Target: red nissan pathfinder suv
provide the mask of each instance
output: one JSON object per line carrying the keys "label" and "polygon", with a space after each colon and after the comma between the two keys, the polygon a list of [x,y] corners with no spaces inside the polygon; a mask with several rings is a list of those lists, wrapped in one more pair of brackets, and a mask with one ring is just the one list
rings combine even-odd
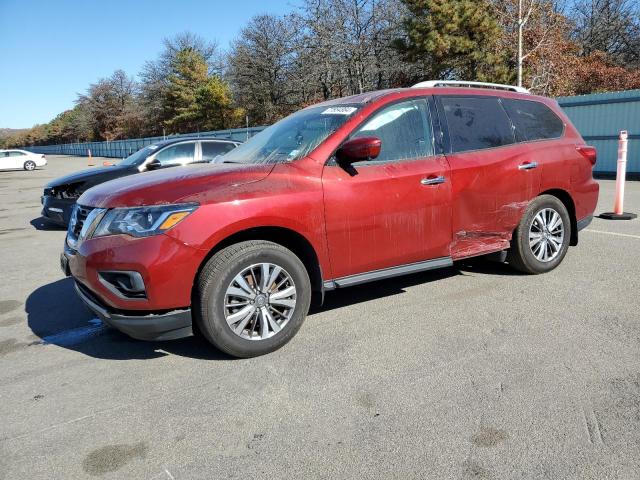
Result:
{"label": "red nissan pathfinder suv", "polygon": [[584,141],[554,100],[529,94],[521,88],[488,84],[424,82],[412,88],[378,91],[334,100],[308,107],[274,124],[221,158],[219,164],[162,171],[114,180],[89,189],[79,199],[71,219],[61,261],[64,271],[74,277],[78,294],[87,306],[108,324],[137,339],[175,339],[199,331],[215,346],[233,356],[250,357],[273,351],[288,342],[301,327],[314,293],[321,299],[326,291],[379,279],[451,265],[456,260],[497,252],[517,270],[534,274],[552,271],[563,259],[569,246],[578,244],[578,231],[590,223],[598,197],[598,186],[591,175],[597,152]]}

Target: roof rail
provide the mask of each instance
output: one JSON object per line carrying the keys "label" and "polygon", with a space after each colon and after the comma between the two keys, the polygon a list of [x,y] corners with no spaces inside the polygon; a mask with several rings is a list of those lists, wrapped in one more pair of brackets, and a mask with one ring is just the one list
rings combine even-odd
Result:
{"label": "roof rail", "polygon": [[486,88],[504,90],[512,91],[520,93],[529,93],[529,90],[523,87],[509,85],[484,82],[466,81],[444,80],[432,80],[428,81],[423,81],[412,86],[412,88],[420,88],[443,87],[452,86]]}

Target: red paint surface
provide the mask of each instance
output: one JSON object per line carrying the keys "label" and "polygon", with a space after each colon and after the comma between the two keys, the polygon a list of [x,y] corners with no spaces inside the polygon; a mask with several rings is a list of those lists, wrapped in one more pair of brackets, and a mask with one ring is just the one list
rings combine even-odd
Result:
{"label": "red paint surface", "polygon": [[[361,99],[373,99],[307,157],[293,162],[274,165],[211,165],[158,171],[108,182],[88,190],[79,200],[79,204],[104,208],[188,202],[197,202],[201,207],[165,235],[136,239],[122,235],[91,239],[84,242],[70,264],[73,275],[88,286],[112,307],[127,310],[163,310],[188,306],[191,302],[192,287],[199,268],[213,248],[231,235],[255,227],[277,227],[289,229],[304,237],[315,251],[325,280],[408,263],[446,256],[462,258],[507,248],[513,231],[529,201],[544,191],[563,190],[573,199],[578,220],[594,213],[599,187],[592,177],[591,162],[576,149],[585,143],[554,101],[529,95],[477,89],[439,88],[435,89],[410,89],[364,94]],[[356,167],[358,174],[352,177],[340,167],[327,163],[352,130],[379,107],[400,99],[435,94],[495,95],[543,101],[566,122],[563,138],[501,147],[482,151]],[[97,270],[139,270],[148,288],[148,300],[124,300],[115,296],[97,281]],[[427,186],[421,184],[420,179],[444,175],[446,183]],[[539,168],[520,171],[519,164],[536,161]]]}

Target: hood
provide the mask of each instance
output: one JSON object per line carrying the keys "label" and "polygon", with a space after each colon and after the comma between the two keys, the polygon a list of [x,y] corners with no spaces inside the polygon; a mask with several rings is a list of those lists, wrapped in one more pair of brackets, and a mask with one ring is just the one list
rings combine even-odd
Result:
{"label": "hood", "polygon": [[78,200],[79,204],[93,207],[110,208],[177,203],[196,202],[202,204],[210,203],[218,199],[237,195],[241,186],[262,180],[268,176],[275,165],[213,164],[202,165],[160,170],[114,180],[89,189]]}
{"label": "hood", "polygon": [[[115,166],[92,168],[73,173],[53,180],[46,185],[46,188],[53,188],[65,185],[88,182],[91,184],[101,183],[131,173],[129,168],[125,167],[121,167]],[[133,173],[138,172],[135,169]]]}

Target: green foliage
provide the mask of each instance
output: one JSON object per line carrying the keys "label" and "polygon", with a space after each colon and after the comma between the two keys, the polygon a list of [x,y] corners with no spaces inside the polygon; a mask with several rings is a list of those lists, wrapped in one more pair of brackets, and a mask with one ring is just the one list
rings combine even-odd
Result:
{"label": "green foliage", "polygon": [[168,78],[168,83],[164,109],[166,119],[164,124],[171,132],[180,133],[191,131],[197,126],[196,94],[199,88],[205,84],[208,78],[207,65],[203,57],[196,50],[186,49],[178,52],[171,62],[170,67],[171,72]]}
{"label": "green foliage", "polygon": [[195,109],[196,117],[204,130],[211,130],[231,128],[239,125],[243,117],[243,109],[233,107],[231,90],[228,84],[217,76],[212,76],[202,85],[196,90],[195,105]]}
{"label": "green foliage", "polygon": [[422,78],[440,79],[445,78],[456,78],[473,80],[503,82],[508,75],[505,58],[498,51],[498,42],[502,33],[497,23],[493,18],[491,5],[486,0],[402,0],[407,9],[408,13],[403,22],[406,36],[395,41],[395,46],[404,56],[407,61],[419,64]]}
{"label": "green foliage", "polygon": [[192,49],[185,49],[178,52],[171,63],[171,73],[168,78],[168,83],[165,106],[165,126],[173,133],[182,133],[203,130],[223,129],[237,124],[240,112],[232,106],[231,92],[229,87],[218,75],[209,75],[206,61],[200,53]]}

